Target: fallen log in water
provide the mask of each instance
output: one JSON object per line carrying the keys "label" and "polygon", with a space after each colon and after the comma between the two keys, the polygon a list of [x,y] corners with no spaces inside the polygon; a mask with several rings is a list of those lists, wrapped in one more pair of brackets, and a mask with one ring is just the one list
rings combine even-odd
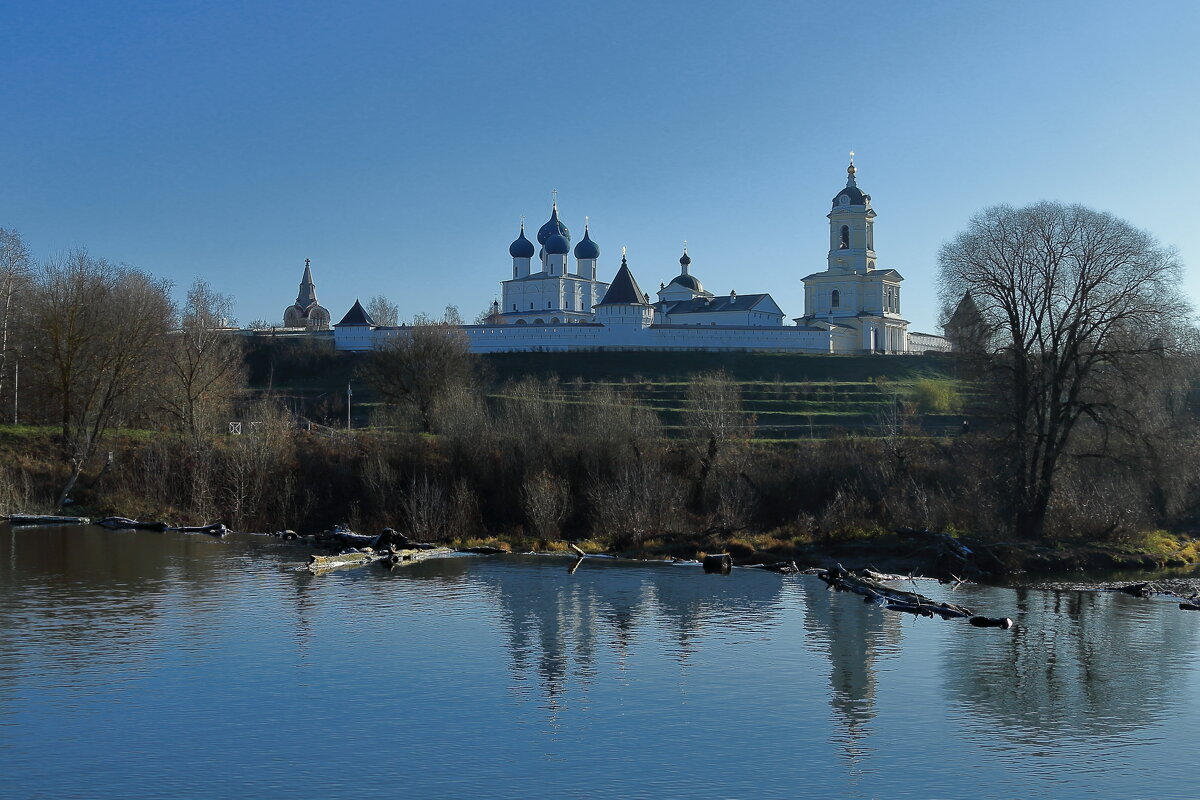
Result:
{"label": "fallen log in water", "polygon": [[314,574],[340,568],[360,566],[371,563],[384,557],[382,554],[378,555],[368,549],[368,551],[353,551],[334,555],[324,556],[314,554],[310,556],[307,569]]}
{"label": "fallen log in water", "polygon": [[171,526],[163,522],[144,522],[128,518],[112,516],[101,519],[93,523],[99,526],[115,530],[146,530],[162,532],[168,530]]}
{"label": "fallen log in water", "polygon": [[969,609],[955,604],[935,601],[917,593],[896,589],[866,576],[859,576],[839,566],[818,572],[816,576],[832,588],[842,591],[848,591],[863,595],[867,602],[876,602],[889,609],[924,616],[940,616],[944,618],[970,618],[974,613]]}
{"label": "fallen log in water", "polygon": [[90,524],[91,520],[85,517],[16,514],[6,517],[11,525],[32,525],[45,524],[56,525],[79,524],[83,525]]}
{"label": "fallen log in water", "polygon": [[1200,610],[1200,604],[1193,603],[1189,602],[1181,602],[1178,607],[1182,610]]}
{"label": "fallen log in water", "polygon": [[800,570],[794,561],[785,561],[768,564],[763,564],[751,565],[755,568],[761,569],[782,574],[799,574]]}
{"label": "fallen log in water", "polygon": [[315,574],[348,567],[357,567],[378,562],[391,566],[419,561],[433,557],[447,555],[453,552],[450,548],[436,546],[429,549],[410,548],[406,549],[391,549],[378,551],[367,547],[329,556],[311,555],[306,568]]}
{"label": "fallen log in water", "polygon": [[1142,598],[1148,598],[1157,593],[1170,593],[1164,592],[1154,584],[1150,582],[1142,582],[1140,583],[1104,587],[1106,591],[1125,593],[1132,596]]}
{"label": "fallen log in water", "polygon": [[189,533],[202,533],[217,536],[224,536],[232,531],[222,523],[213,523],[213,524],[202,526],[182,526],[172,529],[180,532]]}
{"label": "fallen log in water", "polygon": [[983,616],[974,616],[969,619],[969,623],[976,627],[997,627],[1003,629],[1009,629],[1014,625],[1013,620],[1009,618],[991,618]]}

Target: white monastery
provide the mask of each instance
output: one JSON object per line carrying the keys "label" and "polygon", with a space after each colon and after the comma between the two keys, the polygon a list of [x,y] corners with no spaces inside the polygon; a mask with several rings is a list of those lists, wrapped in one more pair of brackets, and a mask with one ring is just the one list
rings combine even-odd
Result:
{"label": "white monastery", "polygon": [[[501,299],[494,302],[486,324],[462,326],[473,352],[604,350],[674,350],[900,354],[951,350],[945,337],[908,331],[908,323],[901,315],[901,274],[894,269],[877,269],[873,230],[875,215],[870,196],[857,187],[856,169],[851,158],[846,185],[833,198],[826,269],[804,277],[805,314],[784,325],[784,313],[768,293],[713,295],[691,271],[692,260],[684,247],[679,274],[658,288],[656,301],[641,289],[623,251],[619,268],[609,284],[598,279],[601,249],[591,238],[588,223],[573,250],[574,270],[568,260],[572,252],[570,231],[560,219],[555,197],[549,220],[536,232],[536,244],[526,237],[524,226],[510,248],[512,276],[501,283]],[[358,301],[333,329],[337,349],[363,352],[380,346],[392,338],[409,335],[410,327],[377,325]],[[287,321],[308,320],[309,329],[324,327],[307,261],[300,295]]]}

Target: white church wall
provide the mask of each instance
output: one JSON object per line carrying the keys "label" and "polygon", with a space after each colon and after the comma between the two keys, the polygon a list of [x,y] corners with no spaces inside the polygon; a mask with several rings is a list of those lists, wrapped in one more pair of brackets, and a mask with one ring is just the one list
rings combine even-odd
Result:
{"label": "white church wall", "polygon": [[[470,350],[475,353],[615,349],[701,350],[708,351],[731,350],[753,350],[779,352],[834,353],[834,335],[827,331],[785,327],[716,327],[667,325],[647,327],[637,324],[600,325],[596,324],[572,325],[525,325],[462,326],[470,342]],[[336,349],[347,351],[366,351],[382,345],[390,339],[411,334],[411,328],[395,327],[369,329],[364,326],[346,326],[335,329]]]}

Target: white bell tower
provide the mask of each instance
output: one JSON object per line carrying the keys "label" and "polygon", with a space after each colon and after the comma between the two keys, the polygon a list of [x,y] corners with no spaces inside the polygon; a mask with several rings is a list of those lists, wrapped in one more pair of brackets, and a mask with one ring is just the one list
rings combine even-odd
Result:
{"label": "white bell tower", "polygon": [[846,187],[833,199],[833,207],[828,217],[830,221],[830,247],[828,255],[828,270],[835,272],[864,273],[875,269],[876,256],[873,239],[873,223],[876,215],[871,206],[871,198],[857,187],[855,176],[856,170],[851,152]]}

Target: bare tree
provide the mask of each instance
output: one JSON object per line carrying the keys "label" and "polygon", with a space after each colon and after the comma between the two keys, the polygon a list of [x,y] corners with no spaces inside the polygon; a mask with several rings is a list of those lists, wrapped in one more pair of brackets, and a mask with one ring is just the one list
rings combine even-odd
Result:
{"label": "bare tree", "polygon": [[1022,208],[997,205],[972,218],[967,229],[941,248],[939,260],[942,303],[946,317],[969,291],[982,325],[980,340],[986,373],[994,380],[1011,447],[1012,517],[1017,534],[1035,537],[1044,535],[1047,511],[1062,461],[1083,419],[1102,428],[1125,426],[1139,414],[1138,400],[1110,391],[1114,385],[1136,385],[1140,375],[1166,368],[1170,354],[1194,337],[1184,332],[1192,312],[1180,294],[1181,267],[1174,254],[1160,246],[1149,235],[1108,214],[1081,207],[1045,202]]}
{"label": "bare tree", "polygon": [[571,498],[570,485],[566,478],[545,472],[540,472],[526,480],[522,490],[522,502],[526,516],[537,535],[544,539],[557,539],[560,535],[563,524],[571,510]]}
{"label": "bare tree", "polygon": [[180,328],[171,338],[167,353],[167,379],[162,396],[165,409],[196,445],[205,430],[211,431],[215,420],[228,409],[245,384],[242,341],[227,329],[232,315],[232,298],[214,291],[207,282],[197,279],[189,289],[185,305],[180,316]]}
{"label": "bare tree", "polygon": [[362,366],[363,377],[387,402],[414,408],[420,416],[423,432],[433,432],[435,406],[442,397],[456,388],[473,383],[477,363],[469,351],[469,342],[459,326],[447,322],[418,318],[418,323],[399,331],[397,336],[369,355]]}
{"label": "bare tree", "polygon": [[689,435],[700,452],[700,471],[694,490],[697,502],[702,498],[711,472],[716,469],[732,450],[739,450],[753,435],[753,424],[743,411],[740,386],[724,372],[693,376],[687,387],[683,419]]}
{"label": "bare tree", "polygon": [[8,355],[13,344],[15,323],[19,304],[14,302],[22,291],[26,289],[32,274],[32,263],[29,251],[18,231],[0,228],[0,388],[2,388],[7,375]]}
{"label": "bare tree", "polygon": [[396,304],[392,303],[383,295],[376,295],[371,297],[366,306],[366,310],[376,325],[384,327],[393,327],[398,324],[399,314],[399,308]]}
{"label": "bare tree", "polygon": [[93,257],[81,249],[45,264],[31,292],[30,323],[41,345],[35,365],[57,410],[64,452],[72,467],[58,502],[61,507],[110,426],[136,409],[134,402],[146,394],[149,382],[161,375],[165,338],[175,314],[168,293],[169,285],[146,274]]}

